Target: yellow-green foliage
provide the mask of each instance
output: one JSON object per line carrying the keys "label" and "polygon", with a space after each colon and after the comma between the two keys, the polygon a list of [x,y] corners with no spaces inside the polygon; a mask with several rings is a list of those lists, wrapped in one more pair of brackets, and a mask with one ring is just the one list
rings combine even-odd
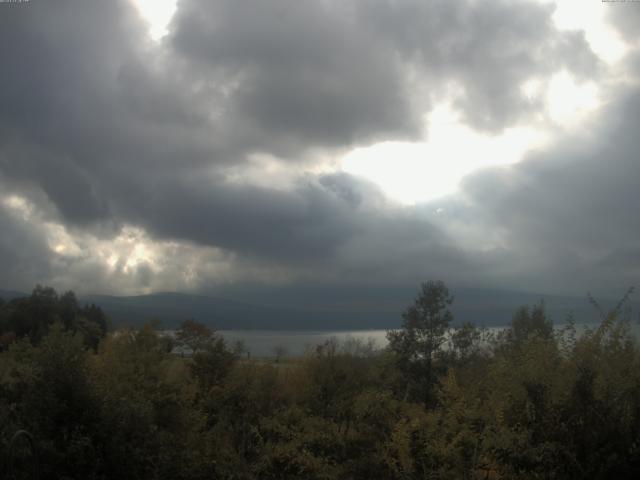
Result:
{"label": "yellow-green foliage", "polygon": [[393,349],[377,351],[365,343],[328,341],[301,358],[258,360],[240,359],[215,332],[204,329],[192,358],[171,354],[171,343],[149,326],[105,336],[97,349],[87,343],[82,329],[51,323],[42,338],[13,339],[0,351],[0,453],[5,455],[11,435],[18,429],[28,429],[37,440],[44,478],[123,479],[527,479],[628,479],[640,476],[640,351],[631,333],[629,319],[614,311],[599,327],[582,332],[570,322],[564,330],[551,331],[542,306],[532,312],[521,308],[514,319],[516,332],[509,328],[492,339],[469,324],[452,334],[451,348],[432,352],[429,368],[429,403],[406,388],[420,383],[420,370],[398,360]]}

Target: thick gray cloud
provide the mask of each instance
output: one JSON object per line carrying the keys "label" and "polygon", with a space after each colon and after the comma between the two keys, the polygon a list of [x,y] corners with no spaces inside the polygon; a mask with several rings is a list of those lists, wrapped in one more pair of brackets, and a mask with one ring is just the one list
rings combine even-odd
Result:
{"label": "thick gray cloud", "polygon": [[620,32],[623,39],[629,43],[633,44],[640,40],[640,34],[638,30],[638,25],[640,21],[640,9],[638,5],[630,4],[633,2],[608,2],[611,4],[607,6],[607,16],[612,25]]}
{"label": "thick gray cloud", "polygon": [[[213,277],[244,278],[335,282],[412,284],[426,277],[446,277],[462,283],[510,281],[529,269],[545,276],[544,265],[562,265],[568,275],[585,267],[584,256],[595,250],[598,261],[617,266],[633,256],[635,245],[615,237],[616,229],[629,238],[637,232],[636,219],[626,220],[625,201],[631,201],[630,179],[635,172],[632,135],[624,128],[607,130],[616,143],[594,140],[594,151],[574,152],[569,143],[521,167],[476,176],[465,184],[466,200],[454,199],[447,220],[419,210],[393,206],[374,186],[347,174],[298,173],[318,160],[374,141],[414,138],[421,134],[423,117],[436,102],[457,91],[452,100],[465,121],[474,128],[496,132],[541,112],[544,105],[526,100],[520,92],[523,82],[567,69],[579,79],[597,76],[601,67],[579,32],[557,32],[551,20],[552,9],[537,2],[419,1],[290,1],[182,0],[168,36],[159,45],[148,40],[143,24],[127,0],[34,0],[25,4],[0,6],[0,183],[4,193],[28,197],[40,215],[22,223],[4,212],[0,218],[4,233],[0,260],[6,286],[49,278],[66,285],[107,290],[109,282],[118,281],[127,289],[200,288]],[[173,259],[107,266],[94,254],[62,256],[53,253],[37,223],[52,222],[79,238],[80,251],[94,250],[101,241],[114,241],[128,224],[143,229],[159,250]],[[288,188],[228,179],[230,168],[241,175],[252,165],[255,153],[275,157],[294,179]],[[480,250],[450,226],[457,222],[466,224],[479,237],[491,230],[504,231],[504,246]],[[636,111],[632,102],[628,110],[616,110],[608,122],[618,118],[632,122]],[[618,166],[607,171],[594,152]],[[189,265],[189,279],[183,279],[180,262]]]}
{"label": "thick gray cloud", "polygon": [[[189,240],[205,245],[214,245],[248,255],[262,255],[282,260],[300,258],[309,260],[327,256],[358,229],[358,215],[351,198],[357,193],[347,193],[346,201],[343,193],[336,193],[325,176],[324,183],[312,182],[301,184],[295,191],[287,192],[253,186],[232,185],[221,182],[201,181],[193,179],[187,182],[181,180],[159,185],[156,192],[148,192],[143,205],[125,206],[125,215],[160,237]],[[353,179],[354,185],[349,192],[358,190]]]}
{"label": "thick gray cloud", "polygon": [[440,1],[428,2],[410,0],[402,2],[386,1],[361,3],[365,18],[372,26],[372,31],[385,37],[386,42],[412,65],[422,69],[420,81],[427,82],[427,88],[437,96],[443,94],[440,85],[454,82],[464,91],[455,103],[469,124],[482,130],[497,131],[539,111],[543,105],[531,102],[522,95],[521,87],[529,79],[539,79],[565,68],[580,78],[593,78],[598,70],[598,61],[589,48],[582,32],[559,32],[554,26],[552,20],[553,7],[535,2],[502,0],[490,2],[464,1]]}
{"label": "thick gray cloud", "polygon": [[560,32],[554,28],[551,18],[552,7],[534,2],[418,1],[312,1],[289,2],[282,0],[268,2],[223,0],[208,2],[184,0],[172,27],[171,46],[182,56],[192,60],[194,75],[212,76],[227,85],[229,102],[223,113],[236,130],[259,130],[271,139],[263,139],[272,149],[293,144],[299,148],[306,145],[345,145],[383,136],[413,136],[422,129],[422,115],[436,98],[444,96],[453,82],[464,91],[456,101],[465,118],[475,127],[496,131],[540,109],[542,105],[529,102],[522,96],[521,85],[531,78],[542,78],[565,67],[581,78],[592,78],[599,67],[581,32]]}
{"label": "thick gray cloud", "polygon": [[136,192],[139,183],[155,172],[169,175],[209,161],[217,152],[197,103],[183,91],[175,78],[165,72],[158,50],[147,42],[144,27],[127,0],[119,0],[111,2],[63,0],[58,2],[33,1],[26,5],[4,6],[0,22],[0,46],[4,73],[0,81],[0,167],[4,175],[39,186],[57,207],[65,220],[74,224],[84,225],[111,218],[113,198]]}
{"label": "thick gray cloud", "polygon": [[624,64],[629,75],[634,76],[636,81],[640,73],[640,31],[637,26],[640,25],[640,4],[636,2],[609,2],[607,6],[606,18],[608,22],[618,33],[620,38],[626,43],[630,50],[626,55],[624,59]]}
{"label": "thick gray cloud", "polygon": [[463,184],[464,196],[454,198],[447,207],[456,221],[469,225],[469,240],[478,241],[490,232],[498,235],[500,246],[485,252],[485,270],[490,277],[496,276],[513,287],[543,290],[577,291],[595,288],[617,293],[640,280],[640,262],[637,257],[640,232],[640,219],[637,214],[640,197],[638,182],[640,178],[640,160],[637,127],[640,121],[640,95],[635,88],[624,91],[597,117],[579,131],[551,146],[545,151],[530,155],[524,162],[508,168],[496,168],[469,176]]}
{"label": "thick gray cloud", "polygon": [[180,56],[191,60],[191,75],[218,82],[214,88],[227,90],[227,102],[221,108],[221,114],[229,126],[229,137],[240,144],[241,148],[268,149],[283,155],[293,155],[310,146],[345,146],[384,135],[403,136],[417,133],[419,116],[411,108],[411,99],[399,74],[400,64],[386,44],[377,40],[351,11],[358,7],[348,2],[290,2],[278,0],[270,2],[221,0],[212,2],[183,1],[172,27],[170,45]]}
{"label": "thick gray cloud", "polygon": [[51,266],[50,261],[51,253],[46,241],[37,227],[23,221],[20,216],[13,212],[4,205],[0,204],[0,254],[0,284],[6,287],[21,288],[28,286],[37,278],[49,278],[51,273]]}

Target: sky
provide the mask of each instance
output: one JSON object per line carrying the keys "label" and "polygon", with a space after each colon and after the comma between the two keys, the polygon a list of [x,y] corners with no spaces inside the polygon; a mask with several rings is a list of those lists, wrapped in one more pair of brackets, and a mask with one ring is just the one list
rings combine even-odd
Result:
{"label": "sky", "polygon": [[32,0],[0,5],[0,289],[29,290],[37,283],[84,293],[131,295],[164,291],[203,293],[247,287],[397,288],[439,278],[454,286],[569,294],[621,294],[640,277],[640,2],[603,2],[599,0],[296,0]]}

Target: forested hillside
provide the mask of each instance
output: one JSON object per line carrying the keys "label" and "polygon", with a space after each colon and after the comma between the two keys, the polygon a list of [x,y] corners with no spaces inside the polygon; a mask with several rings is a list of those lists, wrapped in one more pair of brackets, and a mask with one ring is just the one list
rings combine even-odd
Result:
{"label": "forested hillside", "polygon": [[[151,326],[108,333],[104,316],[98,307],[79,307],[72,292],[60,295],[50,289],[37,288],[31,296],[0,304],[0,449],[4,460],[2,473],[53,479],[468,479],[632,479],[640,474],[640,348],[631,333],[631,313],[626,309],[628,294],[611,312],[603,312],[599,327],[578,332],[572,319],[554,329],[541,304],[516,310],[509,328],[495,336],[470,324],[450,329],[452,297],[442,282],[423,283],[414,303],[404,310],[402,328],[388,332],[389,347],[381,351],[358,341],[342,343],[327,341],[301,358],[249,359],[205,325],[185,320],[174,339],[163,337]],[[26,446],[24,435],[11,439],[22,429],[33,438],[36,452]],[[175,354],[176,343],[192,355]]]}

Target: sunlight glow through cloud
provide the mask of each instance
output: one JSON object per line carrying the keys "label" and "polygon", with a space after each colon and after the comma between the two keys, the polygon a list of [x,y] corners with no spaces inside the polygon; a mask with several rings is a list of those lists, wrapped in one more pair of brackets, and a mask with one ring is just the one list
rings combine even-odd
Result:
{"label": "sunlight glow through cloud", "polygon": [[585,37],[593,51],[603,60],[609,64],[613,64],[623,57],[628,48],[612,27],[605,20],[607,9],[612,7],[607,2],[583,0],[555,0],[556,8],[553,17],[556,27],[563,30],[584,30]]}
{"label": "sunlight glow through cloud", "polygon": [[513,164],[519,162],[529,150],[542,147],[554,137],[554,127],[571,130],[578,128],[601,104],[598,86],[593,82],[578,83],[570,74],[563,70],[546,79],[532,79],[521,86],[522,95],[530,101],[541,100],[546,104],[547,123],[533,123],[527,126],[519,126],[507,129],[501,135],[491,136],[477,132],[460,122],[454,111],[443,103],[428,114],[428,138],[423,142],[412,143],[402,142],[384,142],[354,150],[346,155],[341,162],[342,170],[365,178],[379,185],[390,198],[407,205],[431,201],[455,192],[462,178],[477,170],[488,167]]}
{"label": "sunlight glow through cloud", "polygon": [[149,34],[154,40],[158,40],[167,34],[167,27],[176,10],[177,4],[177,0],[131,0],[142,16],[149,24]]}
{"label": "sunlight glow through cloud", "polygon": [[57,285],[61,289],[73,287],[78,293],[106,292],[112,294],[146,294],[156,291],[191,290],[197,287],[203,278],[223,284],[247,278],[285,282],[290,280],[289,273],[275,271],[265,266],[238,265],[235,255],[213,247],[198,247],[173,241],[153,239],[144,229],[125,224],[116,236],[105,238],[98,237],[89,232],[71,231],[62,224],[52,220],[46,220],[39,208],[28,198],[18,195],[0,195],[0,206],[24,227],[36,232],[48,247],[52,255],[50,259],[51,264],[67,274],[74,272],[80,275],[90,275],[83,284],[66,285],[64,278],[56,275],[43,279],[43,282]]}
{"label": "sunlight glow through cloud", "polygon": [[541,145],[546,137],[540,132],[531,128],[508,128],[503,134],[492,137],[481,134],[460,123],[451,109],[446,106],[439,106],[429,116],[428,141],[422,143],[384,142],[367,147],[354,150],[345,156],[342,162],[342,169],[346,172],[362,176],[378,184],[392,198],[405,204],[411,204],[429,201],[454,192],[462,178],[473,171],[489,166],[506,165],[519,161],[527,150],[534,146]]}
{"label": "sunlight glow through cloud", "polygon": [[[452,111],[440,106],[429,115],[429,140],[420,143],[384,142],[351,151],[340,162],[342,170],[362,176],[378,184],[393,199],[405,204],[412,204],[431,200],[454,192],[462,178],[475,170],[489,166],[512,164],[520,160],[526,151],[539,145],[546,136],[538,127],[517,127],[508,129],[500,135],[491,137],[475,132],[458,121]],[[577,85],[566,72],[560,72],[548,80],[533,79],[522,86],[523,96],[532,101],[542,97],[546,102],[548,115],[552,122],[563,127],[571,127],[598,106],[597,88],[591,83]],[[555,4],[554,21],[557,27],[566,30],[584,30],[587,40],[597,55],[610,64],[618,60],[626,53],[626,46],[604,20],[605,6],[599,2],[585,2],[581,0],[540,1]],[[131,0],[148,23],[150,36],[157,41],[166,34],[168,25],[176,9],[177,0]],[[265,175],[271,179],[274,175]]]}
{"label": "sunlight glow through cloud", "polygon": [[551,118],[555,123],[564,126],[573,126],[594,110],[600,105],[597,86],[592,82],[586,82],[582,84],[578,84],[567,72],[563,71],[553,76],[549,84],[547,95],[547,99],[548,111]]}
{"label": "sunlight glow through cloud", "polygon": [[15,195],[11,195],[2,199],[2,204],[13,211],[21,213],[23,216],[27,216],[31,208],[26,200],[22,197]]}

